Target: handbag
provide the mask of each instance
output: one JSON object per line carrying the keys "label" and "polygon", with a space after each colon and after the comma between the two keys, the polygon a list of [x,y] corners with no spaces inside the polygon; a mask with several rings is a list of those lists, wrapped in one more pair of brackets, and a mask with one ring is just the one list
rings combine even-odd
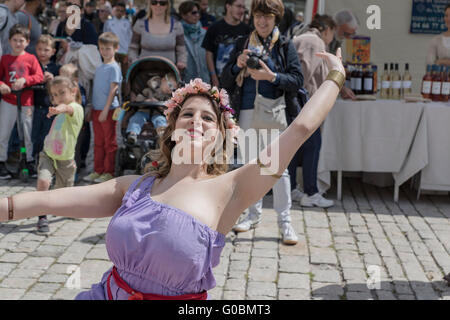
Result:
{"label": "handbag", "polygon": [[285,110],[286,108],[285,96],[284,94],[280,97],[276,99],[265,98],[260,94],[258,89],[259,85],[259,81],[256,81],[256,95],[254,103],[253,117],[252,118],[251,127],[257,129],[276,129],[283,130],[287,128],[287,122]]}

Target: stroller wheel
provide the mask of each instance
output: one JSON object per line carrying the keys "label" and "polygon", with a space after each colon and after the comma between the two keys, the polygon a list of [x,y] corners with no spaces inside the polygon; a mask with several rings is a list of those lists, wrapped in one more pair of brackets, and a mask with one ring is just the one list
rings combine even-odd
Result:
{"label": "stroller wheel", "polygon": [[115,162],[115,177],[117,177],[122,176],[124,171],[123,168],[123,154],[124,150],[123,148],[119,148],[116,153]]}

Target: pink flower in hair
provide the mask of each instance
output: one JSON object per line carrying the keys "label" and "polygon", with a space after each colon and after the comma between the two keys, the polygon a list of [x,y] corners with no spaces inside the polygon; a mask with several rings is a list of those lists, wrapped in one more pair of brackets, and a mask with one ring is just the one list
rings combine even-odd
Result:
{"label": "pink flower in hair", "polygon": [[219,93],[220,100],[220,104],[225,107],[229,105],[229,97],[225,89],[221,89]]}
{"label": "pink flower in hair", "polygon": [[197,79],[191,80],[190,84],[197,88],[201,92],[208,92],[211,88],[211,86],[207,83],[203,82],[200,78],[195,78]]}

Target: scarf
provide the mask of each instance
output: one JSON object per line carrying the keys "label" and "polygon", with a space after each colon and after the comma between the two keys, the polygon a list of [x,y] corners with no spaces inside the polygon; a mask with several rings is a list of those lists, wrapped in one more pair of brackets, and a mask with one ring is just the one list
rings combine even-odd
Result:
{"label": "scarf", "polygon": [[188,24],[186,21],[182,20],[181,21],[181,22],[183,26],[185,36],[190,39],[195,43],[199,40],[201,36],[201,32],[202,28],[200,21],[195,24]]}
{"label": "scarf", "polygon": [[[269,55],[275,44],[279,40],[280,34],[279,30],[277,26],[275,26],[270,36],[266,38],[266,43],[262,44],[260,36],[259,38],[257,31],[255,29],[251,34],[249,40],[248,49],[258,54],[263,55]],[[245,66],[240,72],[236,78],[236,82],[239,87],[243,87],[242,86],[244,78],[248,76],[247,69]]]}

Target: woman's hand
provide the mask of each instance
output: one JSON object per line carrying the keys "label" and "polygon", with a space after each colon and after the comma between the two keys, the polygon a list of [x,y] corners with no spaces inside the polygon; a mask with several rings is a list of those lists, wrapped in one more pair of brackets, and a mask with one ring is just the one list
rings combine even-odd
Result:
{"label": "woman's hand", "polygon": [[254,69],[248,68],[247,70],[251,77],[255,80],[263,81],[261,80],[271,81],[275,78],[275,74],[261,59],[259,62],[262,68],[258,69]]}
{"label": "woman's hand", "polygon": [[316,56],[320,57],[326,61],[329,70],[336,70],[340,72],[345,76],[345,69],[342,63],[342,61],[341,48],[338,48],[335,55],[325,52],[326,51],[316,53]]}
{"label": "woman's hand", "polygon": [[247,65],[246,63],[249,57],[248,58],[248,54],[252,51],[248,49],[244,49],[246,50],[243,50],[242,54],[239,55],[236,63],[238,67],[242,69],[242,68],[247,67]]}

